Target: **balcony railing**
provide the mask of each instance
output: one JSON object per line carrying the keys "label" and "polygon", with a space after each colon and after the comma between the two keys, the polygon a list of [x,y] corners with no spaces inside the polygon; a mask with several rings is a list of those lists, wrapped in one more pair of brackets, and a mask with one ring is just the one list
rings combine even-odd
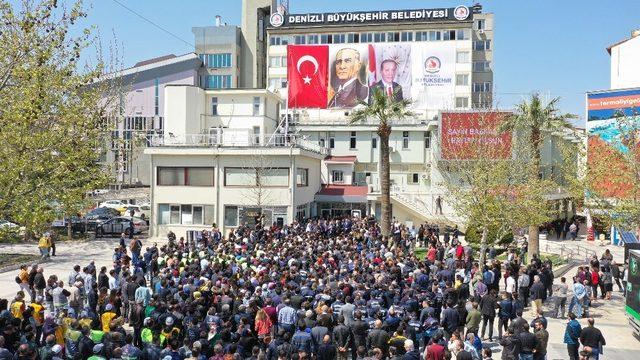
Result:
{"label": "balcony railing", "polygon": [[179,134],[151,135],[148,139],[149,147],[272,147],[276,148],[281,147],[295,147],[323,154],[327,154],[327,149],[319,146],[317,143],[305,139],[299,135],[290,135],[276,134],[268,136],[264,136],[247,133],[237,133],[192,134]]}

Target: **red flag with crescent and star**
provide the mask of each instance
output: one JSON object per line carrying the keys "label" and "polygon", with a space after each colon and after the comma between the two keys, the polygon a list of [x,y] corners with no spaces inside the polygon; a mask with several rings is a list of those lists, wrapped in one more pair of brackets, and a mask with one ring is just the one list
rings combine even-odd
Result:
{"label": "red flag with crescent and star", "polygon": [[287,53],[288,107],[293,108],[327,108],[328,63],[329,48],[325,45],[312,46],[290,45],[287,48]]}

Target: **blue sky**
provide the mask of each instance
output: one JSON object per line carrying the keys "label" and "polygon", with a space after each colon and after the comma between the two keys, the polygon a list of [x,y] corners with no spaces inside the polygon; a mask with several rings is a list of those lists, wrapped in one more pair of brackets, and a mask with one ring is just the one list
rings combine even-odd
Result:
{"label": "blue sky", "polygon": [[[584,116],[584,92],[609,88],[609,58],[606,47],[629,36],[632,28],[639,28],[640,0],[623,0],[606,2],[591,0],[542,0],[530,1],[508,0],[483,1],[484,12],[493,12],[495,17],[494,61],[494,86],[498,107],[508,107],[520,101],[532,91],[538,91],[546,95],[562,97],[561,110]],[[90,12],[87,22],[96,25],[105,44],[116,39],[125,66],[130,66],[138,61],[170,53],[180,54],[192,51],[192,47],[161,31],[120,6],[112,0],[85,0]],[[242,0],[118,0],[188,42],[194,43],[190,27],[212,25],[216,14],[221,14],[225,23],[240,24]],[[442,0],[397,0],[392,2],[379,0],[326,0],[322,1],[290,0],[290,11],[294,13],[363,10],[404,9],[457,6],[466,2]]]}

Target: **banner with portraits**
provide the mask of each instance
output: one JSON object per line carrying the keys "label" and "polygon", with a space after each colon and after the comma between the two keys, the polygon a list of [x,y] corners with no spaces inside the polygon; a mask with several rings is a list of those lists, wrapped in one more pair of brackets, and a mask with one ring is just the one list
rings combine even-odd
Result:
{"label": "banner with portraits", "polygon": [[440,109],[453,108],[454,100],[456,65],[456,44],[444,42],[421,42],[415,43],[336,44],[326,45],[288,45],[288,106],[294,108],[352,108],[360,103],[368,103],[373,93],[377,90],[396,100],[410,100],[414,108]]}

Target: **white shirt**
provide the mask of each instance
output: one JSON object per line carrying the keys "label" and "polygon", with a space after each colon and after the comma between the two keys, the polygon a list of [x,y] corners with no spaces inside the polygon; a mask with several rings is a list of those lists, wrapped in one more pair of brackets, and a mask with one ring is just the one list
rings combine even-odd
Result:
{"label": "white shirt", "polygon": [[506,292],[511,293],[513,293],[515,290],[516,282],[512,275],[507,278],[506,285]]}

